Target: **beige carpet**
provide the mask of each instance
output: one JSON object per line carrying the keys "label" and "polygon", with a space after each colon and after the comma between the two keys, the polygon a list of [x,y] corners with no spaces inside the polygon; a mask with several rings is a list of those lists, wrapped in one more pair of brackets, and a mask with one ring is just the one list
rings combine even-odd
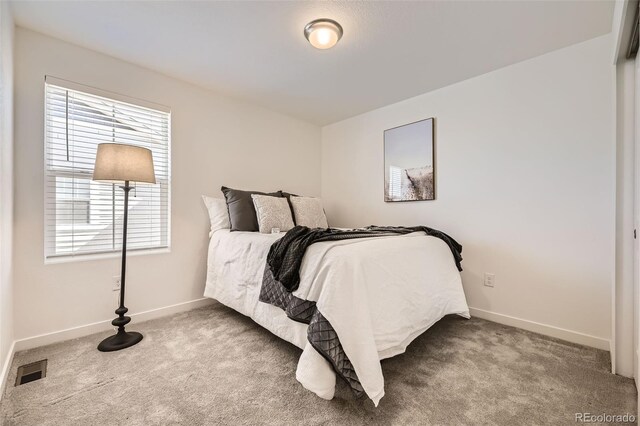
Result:
{"label": "beige carpet", "polygon": [[[636,391],[632,380],[609,374],[608,353],[563,342],[520,330],[477,319],[445,318],[412,343],[405,354],[383,361],[387,393],[377,410],[368,399],[355,399],[343,383],[339,383],[336,397],[331,401],[321,400],[301,387],[295,379],[296,364],[301,351],[267,332],[247,318],[217,303],[208,307],[145,323],[133,323],[130,328],[146,336],[139,345],[119,352],[101,353],[96,350],[97,344],[108,332],[16,354],[0,409],[2,425],[154,425],[269,424],[273,425],[314,424],[356,425],[367,424],[575,424],[575,412],[620,414],[636,412]],[[43,358],[49,359],[47,378],[13,388],[17,366]]]}

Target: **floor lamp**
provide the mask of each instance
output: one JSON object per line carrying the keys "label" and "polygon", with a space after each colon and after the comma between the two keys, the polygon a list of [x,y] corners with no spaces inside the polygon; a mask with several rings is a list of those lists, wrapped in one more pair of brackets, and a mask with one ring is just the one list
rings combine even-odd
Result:
{"label": "floor lamp", "polygon": [[120,188],[124,190],[124,212],[120,294],[119,307],[114,312],[119,316],[112,321],[112,325],[118,327],[117,333],[103,340],[98,346],[98,350],[105,352],[120,350],[135,345],[143,339],[142,333],[125,331],[125,327],[132,319],[124,314],[129,310],[124,306],[125,294],[126,254],[128,211],[128,200],[132,182],[156,184],[152,155],[151,151],[145,148],[129,145],[110,143],[98,144],[95,166],[92,180],[115,183],[125,183]]}

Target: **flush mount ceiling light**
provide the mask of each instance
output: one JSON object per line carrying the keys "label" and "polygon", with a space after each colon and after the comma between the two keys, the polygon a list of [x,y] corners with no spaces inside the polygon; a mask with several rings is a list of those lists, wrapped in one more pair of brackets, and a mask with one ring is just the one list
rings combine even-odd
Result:
{"label": "flush mount ceiling light", "polygon": [[334,46],[339,41],[343,34],[343,29],[339,23],[330,19],[317,19],[310,22],[304,27],[304,35],[313,47],[320,49],[328,49]]}

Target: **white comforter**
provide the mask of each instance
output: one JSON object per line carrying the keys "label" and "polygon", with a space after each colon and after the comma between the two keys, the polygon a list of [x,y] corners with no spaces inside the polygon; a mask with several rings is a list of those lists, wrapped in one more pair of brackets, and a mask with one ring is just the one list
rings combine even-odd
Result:
{"label": "white comforter", "polygon": [[[346,354],[349,358],[364,389],[376,406],[384,394],[384,383],[380,360],[404,352],[410,342],[447,314],[458,314],[468,318],[469,314],[459,274],[449,248],[442,240],[417,232],[409,235],[368,238],[316,243],[309,247],[302,262],[300,287],[293,294],[299,298],[316,301],[318,309],[334,328]],[[330,365],[306,340],[306,325],[288,319],[281,309],[258,301],[267,254],[272,243],[285,234],[268,234],[220,231],[214,233],[210,242],[205,296],[213,298],[249,317],[278,336],[303,349],[296,375],[304,387],[327,399],[332,399],[335,388],[335,374]]]}

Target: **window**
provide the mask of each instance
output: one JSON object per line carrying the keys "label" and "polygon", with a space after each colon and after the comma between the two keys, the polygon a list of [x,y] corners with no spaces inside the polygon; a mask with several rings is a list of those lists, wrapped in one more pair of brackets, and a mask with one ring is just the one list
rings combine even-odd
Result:
{"label": "window", "polygon": [[111,142],[129,144],[148,148],[152,151],[157,184],[137,184],[130,193],[127,248],[131,250],[169,248],[170,202],[170,111],[164,107],[149,107],[141,101],[125,102],[117,95],[106,94],[94,89],[47,77],[45,84],[45,257],[49,259],[57,257],[116,252],[121,250],[124,194],[117,184],[91,181],[98,143]]}
{"label": "window", "polygon": [[388,193],[390,199],[401,199],[402,195],[402,175],[403,169],[395,166],[389,166],[389,179],[388,186],[389,184]]}

